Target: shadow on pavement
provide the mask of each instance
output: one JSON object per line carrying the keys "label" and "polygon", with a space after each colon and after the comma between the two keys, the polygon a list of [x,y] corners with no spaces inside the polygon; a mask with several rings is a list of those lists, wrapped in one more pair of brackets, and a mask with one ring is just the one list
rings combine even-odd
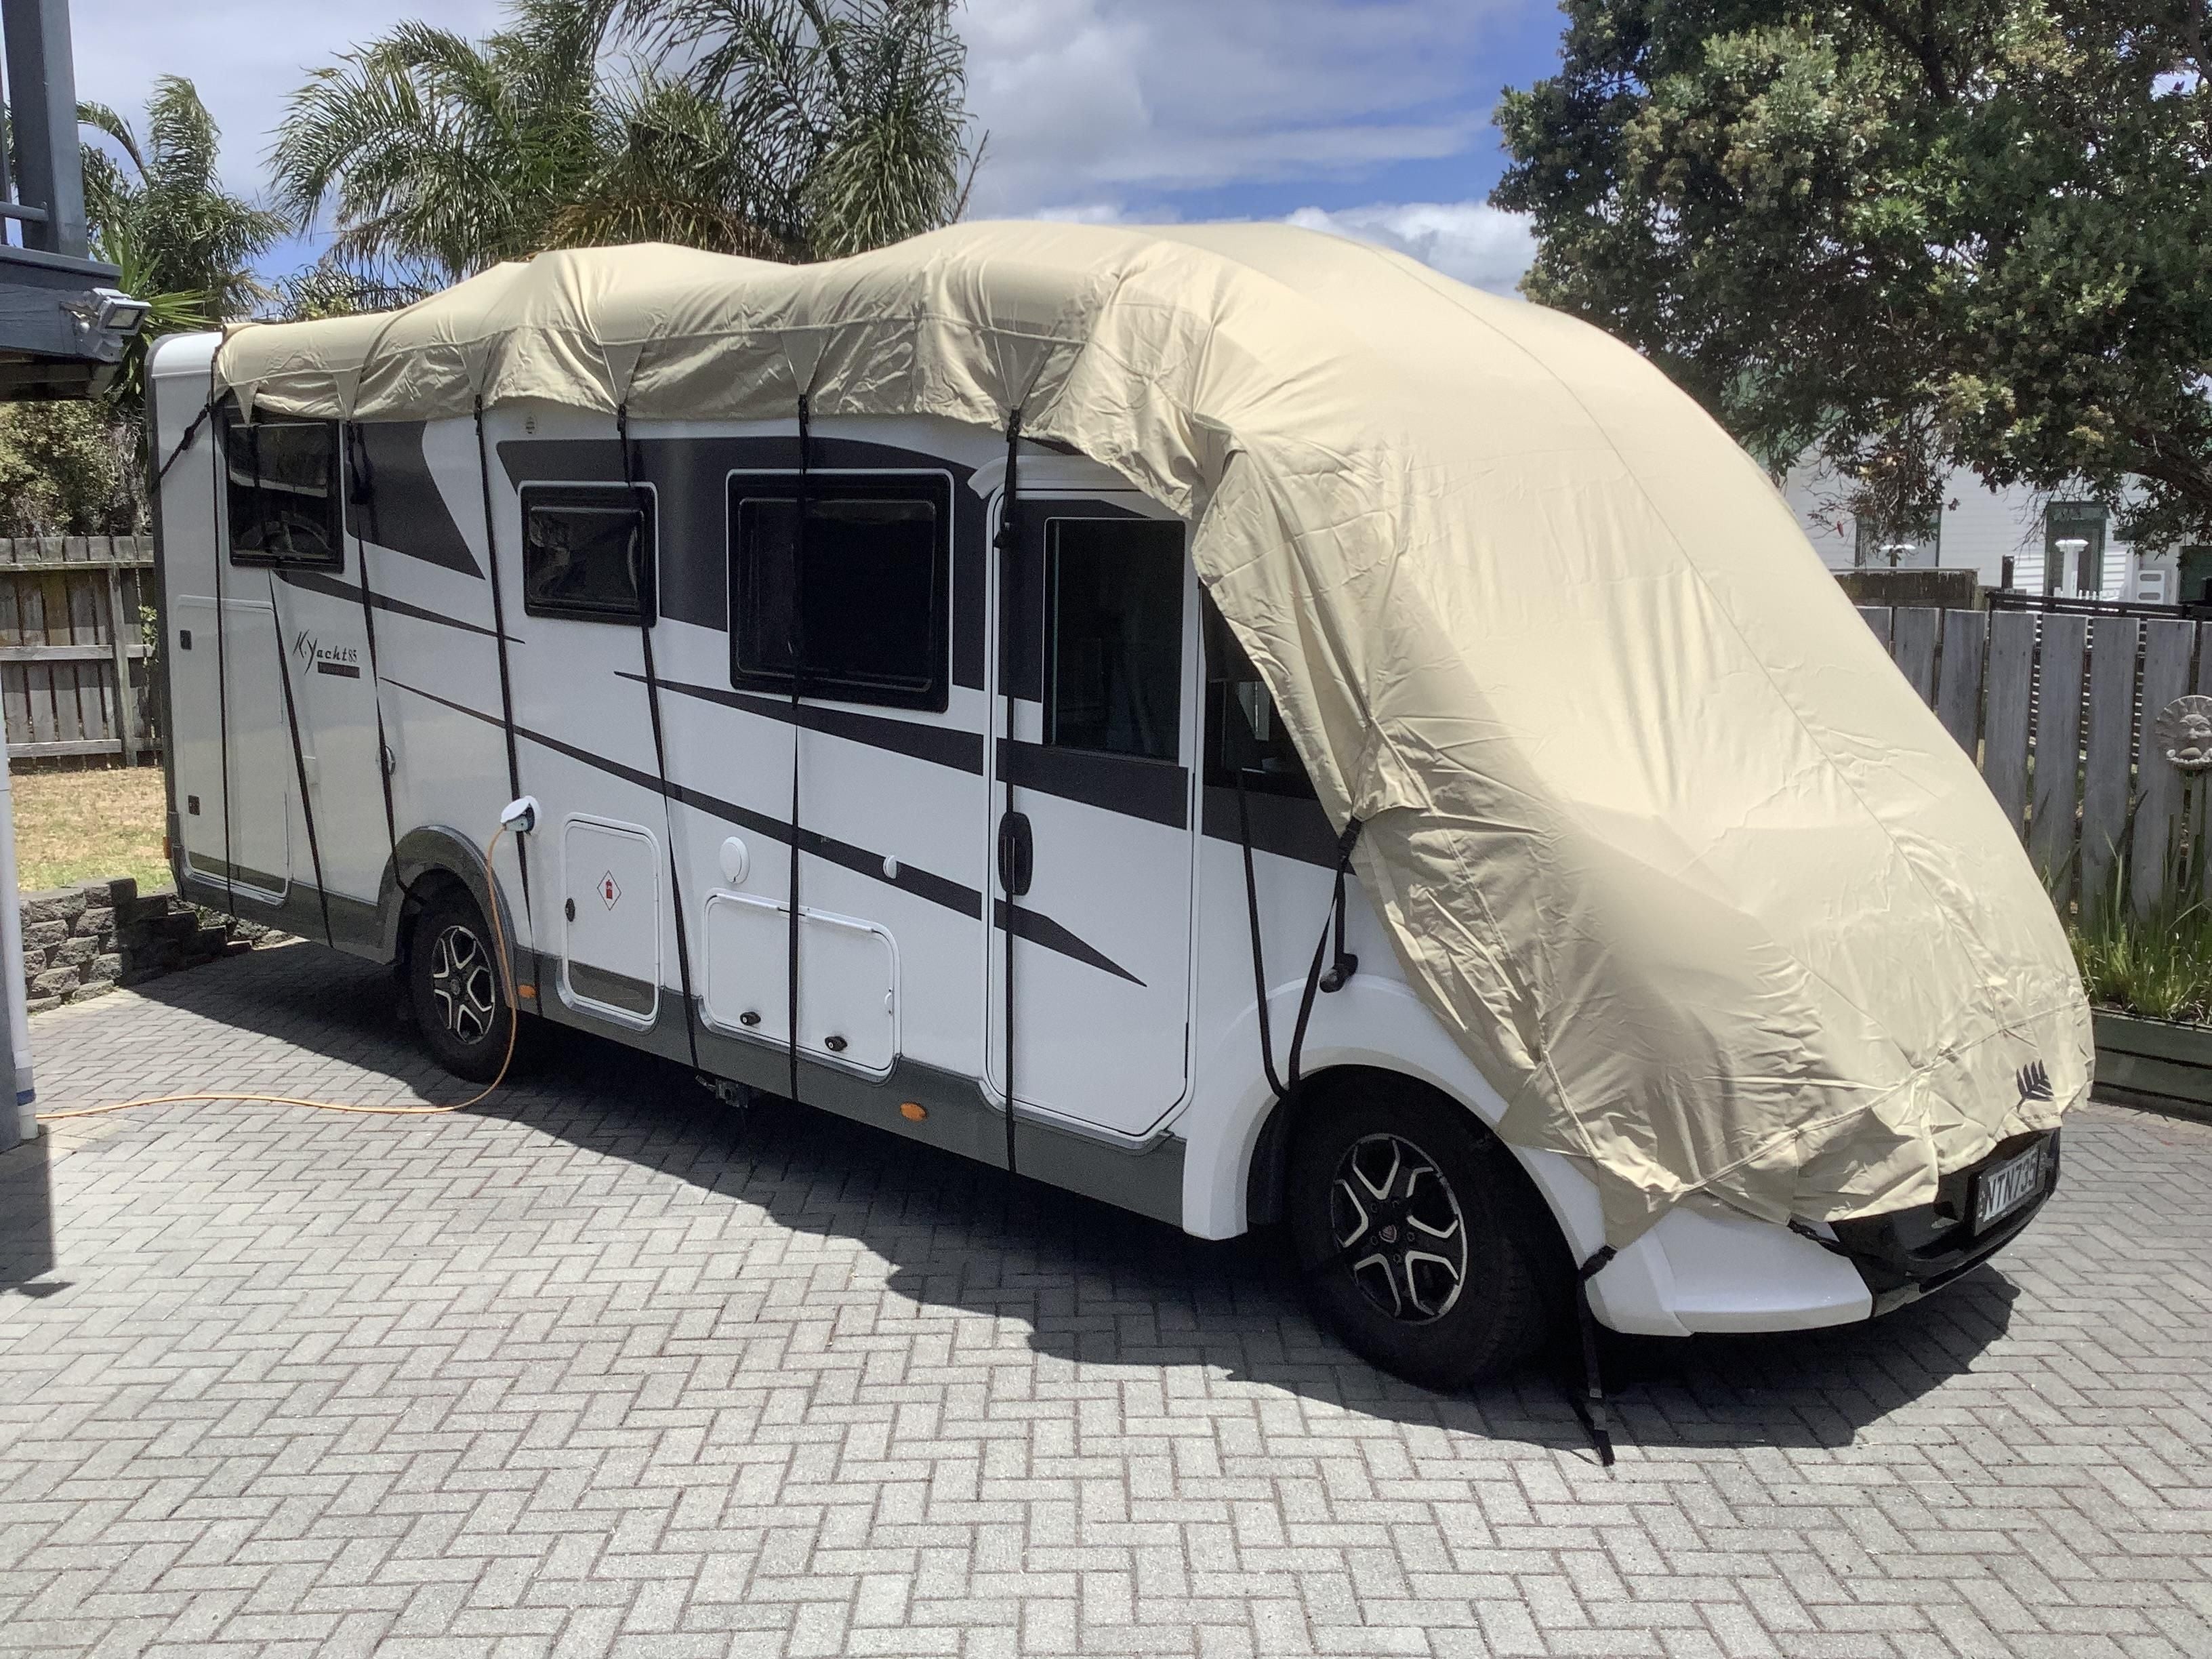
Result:
{"label": "shadow on pavement", "polygon": [[48,1139],[44,1135],[0,1153],[0,1292],[20,1291],[31,1295],[46,1294],[61,1286],[36,1283],[54,1270],[57,1262]]}
{"label": "shadow on pavement", "polygon": [[[762,1207],[785,1228],[857,1243],[890,1263],[889,1288],[913,1302],[1017,1321],[1035,1352],[1091,1365],[1193,1369],[1361,1413],[1581,1452],[1589,1447],[1563,1389],[1566,1364],[1447,1398],[1397,1381],[1355,1358],[1310,1320],[1270,1235],[1215,1243],[871,1129],[778,1100],[740,1115],[716,1104],[681,1068],[567,1030],[549,1029],[530,1071],[476,1109]],[[1833,1447],[1963,1370],[2005,1332],[2018,1291],[1987,1265],[1938,1295],[1875,1322],[1811,1333],[1609,1340],[1605,1362],[1625,1447]],[[418,1086],[433,1100],[467,1087],[438,1072],[398,1022],[382,972],[311,945],[288,945],[151,983],[139,993],[160,1002],[284,1039]],[[0,1234],[0,1262],[33,1260]]]}

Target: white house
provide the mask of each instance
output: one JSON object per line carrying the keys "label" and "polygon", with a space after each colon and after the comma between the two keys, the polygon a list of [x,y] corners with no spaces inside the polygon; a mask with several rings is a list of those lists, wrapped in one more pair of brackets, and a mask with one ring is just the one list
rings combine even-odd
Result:
{"label": "white house", "polygon": [[2086,496],[2052,495],[2022,486],[1994,491],[1963,468],[1950,475],[1938,520],[1925,535],[1886,541],[1863,532],[1841,500],[1844,492],[1832,471],[1808,459],[1792,469],[1784,481],[1784,494],[1808,538],[1831,568],[1973,568],[1982,586],[2021,592],[2156,603],[2203,598],[2212,576],[2212,547],[2139,548],[2118,537],[2118,503]]}

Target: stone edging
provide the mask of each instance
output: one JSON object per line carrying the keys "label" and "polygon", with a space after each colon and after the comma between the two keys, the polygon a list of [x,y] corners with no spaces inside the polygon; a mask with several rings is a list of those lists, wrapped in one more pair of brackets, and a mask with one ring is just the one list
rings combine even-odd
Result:
{"label": "stone edging", "polygon": [[170,888],[141,895],[133,878],[22,895],[20,901],[28,1012],[36,1013],[252,948],[269,930],[185,903]]}

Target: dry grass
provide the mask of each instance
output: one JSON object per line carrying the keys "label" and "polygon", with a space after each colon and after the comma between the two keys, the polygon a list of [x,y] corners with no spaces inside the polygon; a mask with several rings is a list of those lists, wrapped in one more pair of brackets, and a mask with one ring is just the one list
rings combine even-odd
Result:
{"label": "dry grass", "polygon": [[167,887],[171,879],[162,849],[165,807],[163,774],[159,765],[142,767],[15,774],[11,780],[21,890],[33,891],[125,876],[137,878],[142,890]]}

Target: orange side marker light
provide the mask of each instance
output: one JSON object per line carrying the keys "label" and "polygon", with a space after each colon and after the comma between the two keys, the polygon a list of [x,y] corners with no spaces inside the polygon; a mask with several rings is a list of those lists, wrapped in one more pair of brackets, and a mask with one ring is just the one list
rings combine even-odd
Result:
{"label": "orange side marker light", "polygon": [[902,1116],[909,1121],[921,1122],[927,1117],[927,1109],[918,1102],[908,1101],[900,1105],[899,1110]]}

